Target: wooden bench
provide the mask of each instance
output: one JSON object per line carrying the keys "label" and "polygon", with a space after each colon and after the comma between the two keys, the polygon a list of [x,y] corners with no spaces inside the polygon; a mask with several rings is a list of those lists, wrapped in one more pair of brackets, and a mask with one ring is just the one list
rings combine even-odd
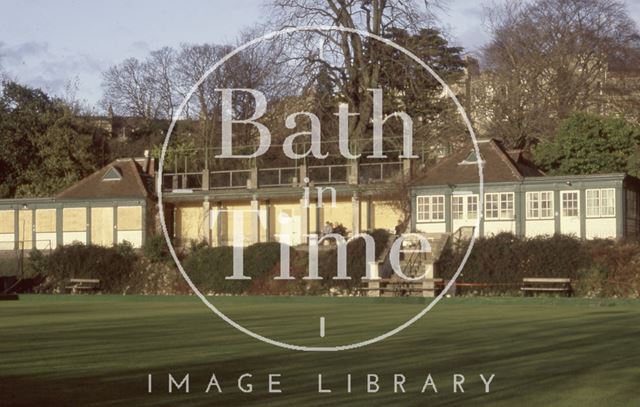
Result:
{"label": "wooden bench", "polygon": [[530,295],[536,292],[561,293],[566,293],[568,297],[572,295],[571,279],[567,278],[523,278],[521,290],[525,296]]}
{"label": "wooden bench", "polygon": [[65,287],[71,294],[75,294],[83,292],[94,292],[99,290],[100,284],[100,280],[96,279],[77,279],[73,278],[69,280],[69,284]]}
{"label": "wooden bench", "polygon": [[[431,279],[412,281],[393,281],[390,279],[385,279],[373,280],[379,283],[379,287],[361,287],[356,289],[356,293],[359,295],[366,295],[370,292],[377,292],[379,297],[389,292],[396,296],[405,296],[414,293],[418,293],[422,294],[426,291],[433,291],[436,295],[444,288],[444,280],[440,278]],[[424,282],[430,282],[433,284],[433,288],[424,287]]]}

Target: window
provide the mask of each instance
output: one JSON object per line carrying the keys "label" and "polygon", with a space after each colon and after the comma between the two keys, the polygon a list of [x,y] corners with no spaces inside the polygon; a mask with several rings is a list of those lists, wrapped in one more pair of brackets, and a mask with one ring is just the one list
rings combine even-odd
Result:
{"label": "window", "polygon": [[437,196],[417,196],[417,222],[444,221],[444,196],[441,195]]}
{"label": "window", "polygon": [[457,220],[473,220],[477,219],[478,213],[478,195],[453,195],[452,198],[452,219]]}
{"label": "window", "polygon": [[546,219],[553,218],[553,191],[543,191],[541,192],[529,192],[526,194],[527,206],[527,219]]}
{"label": "window", "polygon": [[610,217],[615,216],[615,189],[612,188],[608,189],[590,189],[586,190],[586,213],[587,217]]}
{"label": "window", "polygon": [[452,219],[457,220],[464,219],[464,197],[462,196],[452,196]]}
{"label": "window", "polygon": [[471,195],[467,196],[467,219],[477,219],[478,215],[478,195]]}
{"label": "window", "polygon": [[500,217],[502,219],[514,219],[514,193],[500,193],[500,208],[501,206]]}
{"label": "window", "polygon": [[485,219],[499,219],[499,194],[486,194],[485,199]]}
{"label": "window", "polygon": [[514,193],[508,193],[487,193],[485,196],[485,218],[494,220],[499,219],[514,219]]}
{"label": "window", "polygon": [[118,181],[122,179],[122,174],[119,168],[115,167],[111,167],[103,176],[103,181]]}
{"label": "window", "polygon": [[562,217],[575,217],[579,216],[579,193],[576,191],[570,191],[566,192],[564,190],[561,194],[562,208]]}

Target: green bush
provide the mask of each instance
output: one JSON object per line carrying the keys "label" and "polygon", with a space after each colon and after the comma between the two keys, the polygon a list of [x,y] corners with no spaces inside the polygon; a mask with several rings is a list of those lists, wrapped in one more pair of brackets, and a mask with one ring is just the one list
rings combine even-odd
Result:
{"label": "green bush", "polygon": [[196,249],[188,255],[184,262],[185,270],[195,285],[204,293],[218,293],[239,294],[247,292],[253,281],[272,274],[280,260],[280,244],[275,242],[269,243],[258,243],[244,248],[243,263],[243,274],[252,280],[227,280],[225,277],[233,275],[233,247],[201,247]]}
{"label": "green bush", "polygon": [[148,238],[142,248],[142,251],[145,257],[153,263],[157,263],[169,260],[170,256],[164,235],[155,235]]}
{"label": "green bush", "polygon": [[[349,280],[336,280],[332,279],[337,275],[337,247],[333,246],[330,250],[319,253],[319,275],[323,278],[321,285],[324,291],[332,287],[341,289],[350,290],[361,285],[362,280],[366,274],[366,244],[364,239],[361,238],[350,241],[347,246],[347,275],[352,278]],[[375,245],[375,258],[377,259],[381,255],[387,244],[390,235],[388,231],[383,229],[376,229],[370,232],[366,232],[373,238]]]}
{"label": "green bush", "polygon": [[[280,243],[275,242],[254,244],[244,249],[244,262],[243,273],[252,280],[228,280],[224,278],[233,274],[233,247],[201,247],[189,254],[183,263],[185,270],[195,285],[204,293],[295,295],[312,294],[324,294],[332,287],[348,290],[360,285],[366,271],[365,244],[364,239],[356,239],[347,244],[347,271],[352,280],[334,280],[333,277],[337,275],[337,250],[335,245],[328,248],[322,248],[319,252],[319,274],[323,280],[315,281],[306,280],[302,278],[308,275],[308,252],[290,248],[290,274],[293,279],[289,281],[274,280],[280,273]],[[375,242],[375,253],[377,259],[385,248],[389,237],[389,232],[381,229],[370,232]]]}
{"label": "green bush", "polygon": [[605,296],[605,289],[607,278],[607,270],[598,265],[594,265],[586,269],[582,270],[581,269],[578,281],[574,288],[577,294],[587,297],[601,297]]}
{"label": "green bush", "polygon": [[[482,283],[490,285],[474,291],[490,294],[506,293],[517,294],[523,278],[528,277],[571,278],[574,283],[575,294],[591,297],[625,297],[638,298],[640,294],[640,243],[609,240],[582,240],[564,235],[556,235],[548,237],[523,238],[508,234],[501,234],[491,237],[478,239],[457,282]],[[464,244],[457,248],[446,247],[437,265],[437,276],[447,279],[451,278],[457,269],[468,246]]]}
{"label": "green bush", "polygon": [[[467,262],[457,280],[458,282],[481,283],[491,285],[479,291],[494,293],[519,292],[519,288],[523,278],[530,277],[570,278],[575,280],[579,277],[581,270],[590,267],[591,262],[588,250],[583,242],[572,236],[558,235],[547,237],[524,238],[515,236],[509,233],[503,233],[490,237],[477,239]],[[438,276],[449,280],[457,270],[467,249],[468,245],[463,245],[456,250],[448,246],[443,252],[437,264]]]}
{"label": "green bush", "polygon": [[31,267],[35,273],[45,276],[46,282],[43,288],[46,291],[62,291],[68,280],[72,278],[88,278],[99,279],[101,283],[101,291],[107,293],[122,293],[126,291],[130,281],[133,277],[134,266],[138,258],[131,245],[127,242],[111,247],[105,247],[93,245],[74,244],[66,246],[58,246],[49,256],[40,256],[34,253]]}

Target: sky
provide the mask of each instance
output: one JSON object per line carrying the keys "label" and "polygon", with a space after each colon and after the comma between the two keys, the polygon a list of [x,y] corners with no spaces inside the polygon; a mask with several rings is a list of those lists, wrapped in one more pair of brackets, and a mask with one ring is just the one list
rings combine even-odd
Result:
{"label": "sky", "polygon": [[[144,58],[149,51],[166,46],[177,46],[181,43],[223,43],[233,41],[243,28],[266,22],[266,13],[262,5],[264,0],[184,0],[180,1],[156,0],[112,0],[108,1],[80,0],[0,0],[0,65],[11,78],[57,95],[64,95],[67,84],[77,84],[76,96],[91,106],[96,105],[102,95],[101,74],[105,69],[130,57]],[[489,38],[482,21],[482,7],[491,4],[493,0],[449,0],[447,10],[440,12],[439,17],[454,43],[472,51],[479,49]],[[640,23],[640,0],[626,0],[631,16]]]}

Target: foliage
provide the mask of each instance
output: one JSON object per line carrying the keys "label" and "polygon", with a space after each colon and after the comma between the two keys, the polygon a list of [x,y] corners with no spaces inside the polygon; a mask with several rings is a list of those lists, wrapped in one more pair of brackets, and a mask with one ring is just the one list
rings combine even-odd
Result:
{"label": "foliage", "polygon": [[103,293],[121,293],[125,292],[130,280],[133,278],[134,266],[138,258],[130,244],[126,242],[112,247],[105,247],[94,245],[73,244],[66,246],[58,246],[49,256],[39,256],[35,251],[33,255],[37,261],[32,262],[33,273],[45,276],[46,280],[42,289],[46,291],[62,291],[70,278],[91,278],[100,280],[100,288]]}
{"label": "foliage", "polygon": [[348,236],[347,235],[347,230],[345,226],[341,223],[339,223],[333,227],[333,231],[332,233],[340,235],[344,237]]}
{"label": "foliage", "polygon": [[[571,278],[574,283],[574,289],[578,295],[609,297],[638,297],[640,293],[640,242],[618,242],[611,240],[580,240],[574,237],[562,235],[556,235],[549,237],[521,238],[504,232],[495,236],[478,239],[457,282],[482,283],[490,285],[478,291],[486,293],[517,293],[524,277]],[[456,248],[446,247],[437,265],[438,277],[450,279],[457,269],[466,251],[466,244]]]}
{"label": "foliage", "polygon": [[257,279],[272,272],[280,260],[280,243],[270,242],[272,243],[258,243],[245,248],[243,252],[243,274],[252,280],[227,280],[226,277],[233,275],[233,248],[228,246],[220,247],[202,247],[198,248],[187,256],[184,262],[185,270],[195,285],[202,291],[206,293],[218,293],[241,294],[247,291],[251,285],[253,279]]}
{"label": "foliage", "polygon": [[[188,140],[183,142],[177,141],[170,144],[166,151],[163,167],[165,172],[172,172],[175,166],[180,166],[181,169],[183,164],[182,162],[185,158],[192,161],[196,155],[196,148],[192,140]],[[151,156],[159,162],[163,145],[155,145],[151,151]]]}
{"label": "foliage", "polygon": [[[517,292],[524,277],[565,277],[575,279],[579,270],[589,265],[586,253],[580,241],[572,236],[556,235],[552,237],[521,238],[509,233],[502,233],[491,237],[481,238],[477,240],[461,274],[458,278],[457,282],[483,283],[493,285],[484,291],[497,292]],[[438,276],[447,279],[451,278],[457,269],[466,250],[466,246],[454,251],[450,247],[445,249],[438,263]]]}
{"label": "foliage", "polygon": [[534,151],[536,163],[544,170],[551,174],[587,174],[621,172],[627,172],[633,175],[640,174],[638,163],[640,152],[638,148],[640,141],[640,128],[632,125],[621,118],[607,117],[586,113],[576,113],[562,123],[559,128],[557,135],[553,141],[539,144]]}
{"label": "foliage", "polygon": [[[487,105],[478,108],[488,120],[486,132],[516,148],[527,148],[552,137],[561,122],[577,111],[599,111],[605,104],[607,109],[617,109],[637,118],[637,61],[640,55],[637,39],[639,34],[638,27],[630,16],[623,1],[609,0],[568,1],[564,0],[535,0],[524,2],[501,2],[485,10],[485,21],[493,37],[484,48],[482,57],[484,70],[478,94],[482,93]],[[631,101],[619,106],[625,100]]]}
{"label": "foliage", "polygon": [[[319,251],[319,274],[322,280],[316,281],[302,280],[308,273],[308,253],[290,248],[290,275],[294,278],[290,281],[273,280],[280,274],[280,243],[275,242],[254,244],[244,249],[244,264],[243,271],[245,276],[251,277],[251,280],[226,280],[233,272],[233,247],[201,247],[188,255],[184,262],[185,269],[196,286],[205,293],[252,294],[292,295],[325,294],[331,287],[348,290],[360,285],[366,271],[365,243],[363,239],[354,239],[347,244],[347,270],[350,280],[333,280],[337,273],[337,246],[323,247]],[[369,233],[374,238],[376,258],[385,249],[389,236],[389,231],[378,229]]]}
{"label": "foliage", "polygon": [[166,242],[164,235],[153,235],[155,236],[148,237],[142,248],[142,251],[145,257],[153,263],[162,262],[170,259],[170,254]]}
{"label": "foliage", "polygon": [[[418,66],[416,62],[399,50],[385,45],[381,51],[380,64],[383,68],[381,72],[380,84],[386,93],[385,107],[391,111],[405,111],[413,117],[420,117],[429,123],[446,109],[453,107],[449,100],[437,97],[442,92],[441,85],[427,71]],[[457,81],[462,75],[465,63],[462,57],[463,48],[450,46],[446,38],[436,28],[422,29],[413,35],[403,29],[391,28],[385,36],[397,44],[407,49],[431,67],[445,82],[450,83]],[[399,93],[403,93],[403,98],[397,98]]]}
{"label": "foliage", "polygon": [[[360,286],[362,280],[366,274],[366,244],[364,239],[360,238],[349,241],[347,245],[347,275],[351,278],[348,280],[333,280],[337,275],[337,271],[338,259],[336,246],[332,246],[330,250],[319,253],[319,275],[323,278],[320,284],[323,292],[327,292],[331,288],[336,288],[350,290]],[[375,258],[377,259],[385,248],[389,238],[389,231],[382,229],[376,229],[370,232],[366,232],[373,238],[375,245]],[[308,268],[308,262],[304,265]]]}
{"label": "foliage", "polygon": [[0,197],[29,196],[46,196],[55,193],[93,171],[99,165],[100,147],[105,135],[103,130],[87,120],[77,117],[65,103],[58,99],[52,98],[39,89],[30,88],[13,82],[3,83],[0,99],[0,175]]}

